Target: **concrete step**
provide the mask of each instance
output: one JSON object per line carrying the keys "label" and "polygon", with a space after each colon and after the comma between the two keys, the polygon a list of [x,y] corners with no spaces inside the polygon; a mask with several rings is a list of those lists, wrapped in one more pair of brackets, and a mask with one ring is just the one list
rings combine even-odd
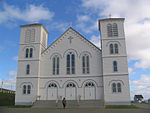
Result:
{"label": "concrete step", "polygon": [[[90,108],[88,107],[93,108],[104,108],[104,102],[101,100],[82,100],[78,102],[77,100],[67,100],[67,103],[66,108]],[[35,108],[63,108],[62,103],[62,101],[58,101],[57,104],[55,100],[37,100],[33,105],[32,107]]]}

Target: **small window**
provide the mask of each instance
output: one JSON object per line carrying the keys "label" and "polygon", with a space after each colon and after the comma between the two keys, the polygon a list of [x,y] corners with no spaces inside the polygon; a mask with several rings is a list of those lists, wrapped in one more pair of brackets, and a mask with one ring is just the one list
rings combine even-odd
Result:
{"label": "small window", "polygon": [[27,75],[30,74],[30,67],[29,63],[26,67],[26,73]]}
{"label": "small window", "polygon": [[115,54],[118,54],[118,44],[114,44],[115,50]]}
{"label": "small window", "polygon": [[58,56],[54,56],[53,59],[53,75],[59,75],[59,57]]}
{"label": "small window", "polygon": [[110,44],[110,54],[111,54],[115,53],[113,51],[113,44]]}
{"label": "small window", "polygon": [[90,73],[89,62],[89,55],[85,54],[86,55],[82,56],[82,73],[85,74],[89,74]]}
{"label": "small window", "polygon": [[29,49],[27,47],[25,57],[28,58],[29,53]]}
{"label": "small window", "polygon": [[68,83],[66,87],[75,87],[75,84],[73,83]]}
{"label": "small window", "polygon": [[53,88],[57,88],[57,85],[54,83],[50,83],[48,87]]}
{"label": "small window", "polygon": [[118,71],[117,62],[118,61],[113,61],[113,68],[114,72],[117,72]]}
{"label": "small window", "polygon": [[30,58],[32,58],[33,53],[33,49],[31,47],[30,49]]}
{"label": "small window", "polygon": [[112,86],[112,91],[113,93],[117,92],[116,87],[116,83],[113,83]]}
{"label": "small window", "polygon": [[121,92],[121,84],[119,83],[117,83],[117,86],[118,92]]}
{"label": "small window", "polygon": [[31,87],[32,86],[28,85],[27,94],[30,94],[31,92]]}
{"label": "small window", "polygon": [[26,94],[26,85],[23,85],[23,94]]}
{"label": "small window", "polygon": [[85,85],[85,87],[94,87],[95,86],[93,82],[87,82]]}

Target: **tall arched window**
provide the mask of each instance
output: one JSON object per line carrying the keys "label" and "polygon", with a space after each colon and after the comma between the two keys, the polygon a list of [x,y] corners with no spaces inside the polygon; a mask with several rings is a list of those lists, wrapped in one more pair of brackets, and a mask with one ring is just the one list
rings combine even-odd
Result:
{"label": "tall arched window", "polygon": [[110,54],[113,54],[114,53],[113,48],[113,44],[110,44],[110,48],[109,46],[110,50]]}
{"label": "tall arched window", "polygon": [[67,61],[66,64],[66,70],[67,74],[75,74],[75,55],[71,52],[70,51],[67,55],[66,60]]}
{"label": "tall arched window", "polygon": [[117,83],[117,88],[118,92],[121,92],[121,83]]}
{"label": "tall arched window", "polygon": [[118,28],[116,23],[114,23],[113,26],[113,36],[118,36]]}
{"label": "tall arched window", "polygon": [[112,90],[113,94],[115,92],[117,92],[116,87],[116,83],[113,83],[112,86]]}
{"label": "tall arched window", "polygon": [[33,48],[30,48],[30,58],[32,58],[33,54]]}
{"label": "tall arched window", "polygon": [[59,75],[59,57],[58,56],[54,56],[53,59],[53,75]]}
{"label": "tall arched window", "polygon": [[27,94],[30,94],[31,92],[31,86],[29,85],[27,86],[28,90],[27,88]]}
{"label": "tall arched window", "polygon": [[113,25],[109,24],[107,26],[107,31],[108,37],[112,37],[112,26]]}
{"label": "tall arched window", "polygon": [[29,56],[28,57],[29,53],[29,49],[27,47],[25,57],[28,58]]}
{"label": "tall arched window", "polygon": [[117,62],[118,61],[113,61],[113,68],[114,72],[117,72],[118,71]]}
{"label": "tall arched window", "polygon": [[26,74],[30,74],[30,66],[31,65],[27,64],[26,69]]}
{"label": "tall arched window", "polygon": [[23,94],[26,94],[26,85],[23,85]]}
{"label": "tall arched window", "polygon": [[90,73],[89,62],[89,55],[85,54],[86,55],[82,56],[82,73],[85,74],[89,74]]}
{"label": "tall arched window", "polygon": [[115,54],[118,54],[118,44],[114,44],[115,50]]}

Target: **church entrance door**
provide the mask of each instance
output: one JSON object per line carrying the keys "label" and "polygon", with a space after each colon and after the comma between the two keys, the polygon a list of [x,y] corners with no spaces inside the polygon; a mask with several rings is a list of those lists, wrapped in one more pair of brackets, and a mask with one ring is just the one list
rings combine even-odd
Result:
{"label": "church entrance door", "polygon": [[95,99],[96,96],[95,87],[93,83],[91,82],[87,82],[89,83],[86,83],[84,90],[85,100],[95,100],[96,98]]}
{"label": "church entrance door", "polygon": [[48,87],[47,98],[47,100],[56,100],[58,95],[58,91],[57,86],[55,83],[51,83]]}
{"label": "church entrance door", "polygon": [[74,83],[68,83],[66,87],[66,93],[65,91],[66,95],[66,99],[69,100],[76,100],[76,88]]}

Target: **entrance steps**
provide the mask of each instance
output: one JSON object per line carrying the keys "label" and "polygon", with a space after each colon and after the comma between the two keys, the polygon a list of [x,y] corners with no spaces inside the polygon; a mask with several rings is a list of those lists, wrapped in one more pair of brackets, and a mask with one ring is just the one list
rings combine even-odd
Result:
{"label": "entrance steps", "polygon": [[[78,102],[77,100],[67,100],[67,103],[66,108],[104,108],[104,102],[101,100],[82,100]],[[33,104],[32,108],[63,108],[62,103],[61,101],[58,101],[57,104],[55,100],[38,100]]]}

